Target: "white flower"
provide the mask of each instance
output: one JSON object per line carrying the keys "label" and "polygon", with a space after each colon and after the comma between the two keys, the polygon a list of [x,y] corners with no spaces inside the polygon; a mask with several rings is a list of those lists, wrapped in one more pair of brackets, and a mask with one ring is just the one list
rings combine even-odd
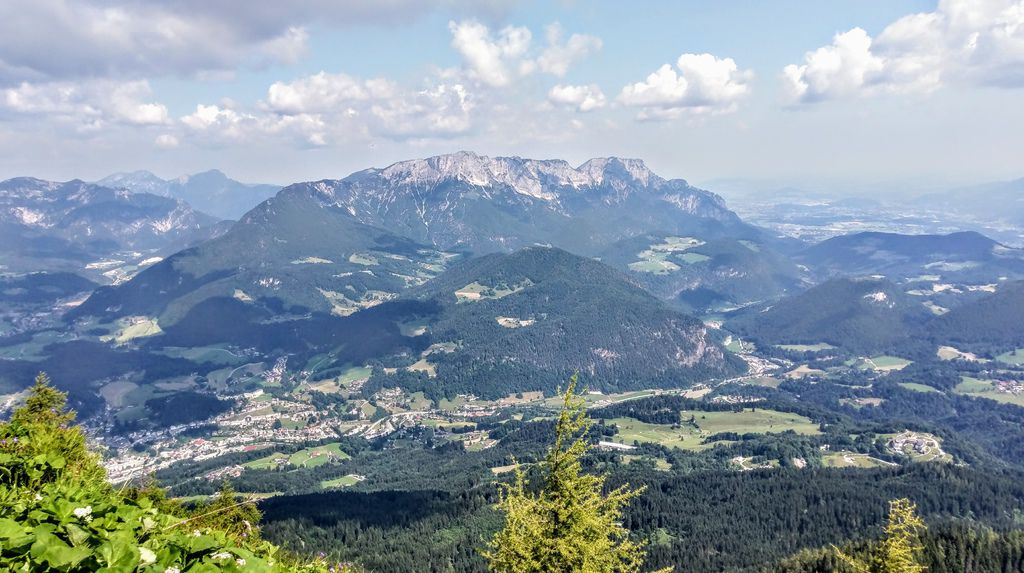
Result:
{"label": "white flower", "polygon": [[142,565],[147,565],[155,562],[156,558],[156,554],[151,550],[145,547],[139,547],[140,557],[140,561]]}
{"label": "white flower", "polygon": [[244,566],[245,566],[246,562],[245,559],[241,558],[237,558],[236,561],[237,565],[241,567]]}
{"label": "white flower", "polygon": [[217,553],[211,555],[211,558],[217,560],[230,559],[233,555],[225,551],[221,552]]}
{"label": "white flower", "polygon": [[180,573],[180,569],[172,566],[173,567],[167,567],[164,571],[164,573]]}
{"label": "white flower", "polygon": [[43,497],[38,493],[36,493],[34,497],[35,501],[42,501]]}
{"label": "white flower", "polygon": [[201,532],[197,529],[193,531],[193,536],[197,537],[201,536]]}
{"label": "white flower", "polygon": [[91,506],[87,506],[74,509],[73,512],[74,515],[79,518],[87,518],[91,516],[92,510]]}

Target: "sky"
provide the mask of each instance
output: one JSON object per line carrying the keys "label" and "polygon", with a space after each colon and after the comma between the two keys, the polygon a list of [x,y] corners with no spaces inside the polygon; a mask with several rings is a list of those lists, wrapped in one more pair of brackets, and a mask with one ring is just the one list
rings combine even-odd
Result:
{"label": "sky", "polygon": [[0,176],[95,180],[114,172],[145,169],[167,178],[217,167],[242,181],[278,183],[342,177],[358,169],[466,149],[482,154],[565,159],[575,164],[597,156],[641,157],[659,175],[705,181],[835,182],[874,189],[886,181],[938,186],[1024,178],[1024,0],[692,0],[656,1],[372,0],[162,0],[6,0],[0,4]]}

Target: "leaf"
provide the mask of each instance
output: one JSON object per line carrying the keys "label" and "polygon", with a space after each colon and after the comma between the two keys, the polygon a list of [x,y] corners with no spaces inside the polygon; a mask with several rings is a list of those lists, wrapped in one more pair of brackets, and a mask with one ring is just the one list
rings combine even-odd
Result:
{"label": "leaf", "polygon": [[31,548],[30,553],[34,559],[48,563],[51,568],[63,569],[73,566],[88,557],[91,553],[88,549],[79,547],[72,547],[50,533],[44,533],[37,537]]}
{"label": "leaf", "polygon": [[117,537],[103,542],[97,549],[97,553],[102,563],[104,563],[109,571],[113,572],[122,571],[134,571],[139,561],[139,553],[130,537],[118,536]]}
{"label": "leaf", "polygon": [[36,538],[32,533],[16,522],[10,519],[0,518],[0,539],[4,539],[3,547],[10,549],[21,548],[31,543]]}
{"label": "leaf", "polygon": [[204,552],[219,545],[213,537],[206,535],[201,536],[188,538],[187,549],[190,554]]}
{"label": "leaf", "polygon": [[6,518],[0,518],[0,539],[8,539],[14,536],[24,533],[24,527],[13,520]]}
{"label": "leaf", "polygon": [[72,545],[76,546],[80,546],[85,544],[91,536],[90,532],[73,523],[69,523],[64,526]]}

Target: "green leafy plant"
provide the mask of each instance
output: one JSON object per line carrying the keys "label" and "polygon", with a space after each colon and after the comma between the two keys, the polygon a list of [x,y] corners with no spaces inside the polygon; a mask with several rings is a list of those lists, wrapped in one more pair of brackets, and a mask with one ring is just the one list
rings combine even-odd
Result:
{"label": "green leafy plant", "polygon": [[39,374],[25,404],[14,413],[10,421],[0,425],[0,570],[22,572],[66,571],[142,572],[167,573],[236,571],[294,573],[324,573],[349,569],[322,559],[304,562],[278,551],[276,547],[259,536],[258,525],[260,514],[250,500],[238,501],[228,486],[217,499],[188,513],[181,505],[168,500],[161,489],[151,485],[143,488],[118,490],[109,484],[95,454],[89,452],[82,429],[72,424],[74,414],[65,408],[65,395],[52,387],[44,374]]}

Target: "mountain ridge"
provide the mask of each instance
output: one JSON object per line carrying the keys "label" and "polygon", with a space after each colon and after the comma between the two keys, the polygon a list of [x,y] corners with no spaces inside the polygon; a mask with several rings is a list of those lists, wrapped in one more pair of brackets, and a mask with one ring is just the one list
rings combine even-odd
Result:
{"label": "mountain ridge", "polygon": [[119,189],[125,189],[134,193],[148,193],[183,200],[199,210],[221,218],[235,220],[262,201],[271,197],[280,190],[281,186],[256,183],[243,183],[232,179],[219,169],[211,169],[201,172],[185,175],[170,179],[164,179],[146,170],[114,173],[96,182],[97,184]]}
{"label": "mountain ridge", "polygon": [[654,174],[641,161],[612,158],[593,159],[575,168],[563,160],[536,160],[517,157],[486,157],[468,151],[394,163],[386,167],[361,170],[344,178],[289,184],[280,194],[305,197],[327,206],[338,208],[364,223],[394,231],[442,249],[464,249],[477,252],[508,251],[534,244],[549,244],[585,254],[595,254],[600,245],[655,229],[675,233],[711,229],[719,234],[728,229],[757,234],[726,207],[721,196],[691,186],[682,179],[666,180]]}
{"label": "mountain ridge", "polygon": [[197,210],[184,201],[146,193],[131,193],[77,180],[58,182],[28,177],[0,180],[0,234],[6,247],[0,254],[0,263],[5,270],[18,271],[49,270],[83,272],[87,263],[112,257],[119,251],[143,251],[147,257],[166,255],[223,232],[219,219]]}

